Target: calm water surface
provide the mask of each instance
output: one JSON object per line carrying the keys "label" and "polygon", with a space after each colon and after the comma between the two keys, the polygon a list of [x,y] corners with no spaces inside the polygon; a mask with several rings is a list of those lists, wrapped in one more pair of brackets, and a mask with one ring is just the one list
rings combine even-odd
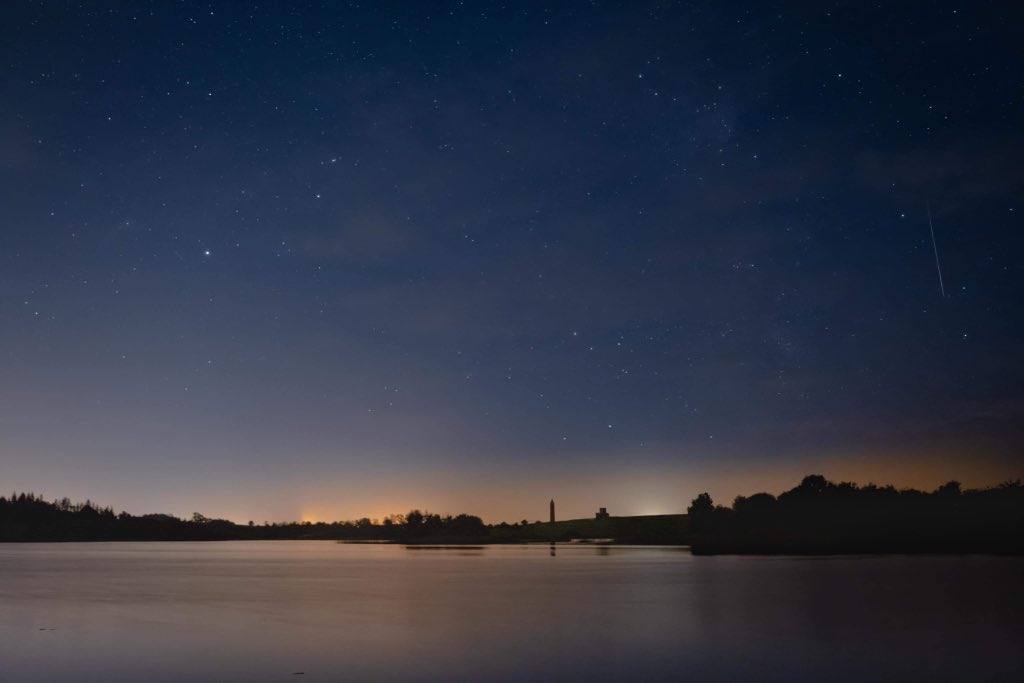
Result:
{"label": "calm water surface", "polygon": [[406,550],[403,546],[337,544],[330,542],[232,542],[0,545],[0,681],[290,681],[741,680],[1024,680],[1024,559],[973,557],[703,558],[675,548],[558,547],[554,558],[546,546]]}

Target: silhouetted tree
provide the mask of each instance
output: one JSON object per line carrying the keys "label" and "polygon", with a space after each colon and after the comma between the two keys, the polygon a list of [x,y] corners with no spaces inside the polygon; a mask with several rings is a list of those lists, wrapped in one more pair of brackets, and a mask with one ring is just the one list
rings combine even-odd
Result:
{"label": "silhouetted tree", "polygon": [[765,493],[737,497],[732,508],[712,507],[710,499],[697,498],[690,508],[694,552],[991,552],[1024,553],[1024,490],[1019,485],[964,492],[956,481],[943,485],[933,493],[869,485],[862,487],[850,482],[831,483],[821,475],[810,475],[794,488],[775,497]]}
{"label": "silhouetted tree", "polygon": [[715,507],[712,499],[709,493],[705,492],[698,495],[691,503],[687,510],[690,519],[691,531],[698,533],[702,532],[708,529],[715,512]]}

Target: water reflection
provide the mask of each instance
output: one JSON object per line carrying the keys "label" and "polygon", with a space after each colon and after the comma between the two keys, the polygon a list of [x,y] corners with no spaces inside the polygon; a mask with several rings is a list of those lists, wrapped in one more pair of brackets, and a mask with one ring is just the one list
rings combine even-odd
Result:
{"label": "water reflection", "polygon": [[0,545],[0,681],[289,681],[296,671],[309,681],[414,680],[616,680],[675,681],[690,675],[704,679],[963,680],[1016,680],[1024,667],[1019,637],[1024,620],[1024,560],[1011,558],[970,557],[816,558],[695,558],[677,549],[587,545],[461,546],[339,545],[327,542],[258,542],[254,543],[82,544]]}
{"label": "water reflection", "polygon": [[423,552],[438,551],[451,556],[482,556],[485,546],[457,545],[427,545],[411,544],[404,546],[406,550],[419,551]]}

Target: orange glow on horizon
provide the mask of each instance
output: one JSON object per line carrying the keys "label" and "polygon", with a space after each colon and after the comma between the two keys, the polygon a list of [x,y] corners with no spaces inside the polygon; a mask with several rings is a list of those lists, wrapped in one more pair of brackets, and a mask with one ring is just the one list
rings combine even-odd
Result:
{"label": "orange glow on horizon", "polygon": [[613,463],[597,462],[582,470],[556,463],[542,471],[513,472],[499,478],[488,471],[467,471],[461,479],[430,477],[396,479],[388,476],[335,477],[333,472],[321,472],[315,482],[275,485],[273,494],[227,493],[211,482],[200,490],[164,490],[162,499],[133,500],[87,489],[76,495],[75,487],[54,486],[43,492],[48,496],[89,497],[133,514],[168,512],[187,519],[196,510],[212,518],[228,519],[244,525],[251,519],[256,524],[298,522],[311,524],[353,521],[366,518],[380,522],[393,515],[404,515],[413,509],[441,515],[473,514],[490,524],[548,519],[548,501],[554,497],[558,520],[591,518],[599,507],[606,507],[612,516],[622,516],[683,513],[697,494],[708,491],[717,504],[730,505],[736,496],[764,492],[776,495],[797,486],[805,475],[820,474],[834,482],[851,481],[863,486],[870,483],[930,491],[955,478],[966,488],[983,488],[1023,476],[1024,472],[1011,458],[999,455],[964,457],[965,447],[950,443],[937,448],[915,449],[836,450],[827,454],[801,453],[776,457],[752,453],[738,460],[689,457],[682,453],[677,461],[647,468],[629,468],[620,463],[629,461],[629,452]]}

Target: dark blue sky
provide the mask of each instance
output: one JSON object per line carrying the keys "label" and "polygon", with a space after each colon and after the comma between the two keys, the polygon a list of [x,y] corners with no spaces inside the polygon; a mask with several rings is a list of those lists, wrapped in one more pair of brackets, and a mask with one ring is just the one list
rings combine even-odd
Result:
{"label": "dark blue sky", "polygon": [[[1024,55],[1017,35],[1024,13],[1015,3],[790,3],[558,2],[554,3],[14,2],[0,7],[0,482],[54,496],[90,497],[121,508],[261,519],[379,516],[417,506],[500,519],[539,518],[554,495],[567,517],[607,504],[615,514],[680,511],[701,489],[720,497],[788,486],[812,470],[836,478],[931,487],[953,477],[975,486],[1024,475],[1022,321]],[[930,204],[946,293],[940,292],[925,203]]]}

